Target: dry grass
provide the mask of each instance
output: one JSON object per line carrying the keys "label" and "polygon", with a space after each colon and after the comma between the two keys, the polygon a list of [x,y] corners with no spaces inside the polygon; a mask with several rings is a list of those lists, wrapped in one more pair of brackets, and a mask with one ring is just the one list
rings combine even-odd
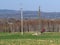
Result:
{"label": "dry grass", "polygon": [[11,40],[13,39],[9,40],[11,39],[7,40],[9,39],[5,40],[0,40],[0,45],[60,45],[60,41],[59,43],[55,40],[40,40],[32,39],[34,40],[30,39],[17,39]]}

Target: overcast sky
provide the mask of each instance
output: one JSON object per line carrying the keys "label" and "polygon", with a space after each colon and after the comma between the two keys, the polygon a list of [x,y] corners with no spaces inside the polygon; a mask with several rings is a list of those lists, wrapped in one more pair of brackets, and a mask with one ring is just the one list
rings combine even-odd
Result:
{"label": "overcast sky", "polygon": [[0,0],[0,9],[4,9],[15,10],[19,10],[22,6],[23,10],[31,10],[33,11],[36,10],[34,11],[38,10],[39,5],[40,5],[41,11],[48,12],[60,12],[60,0]]}

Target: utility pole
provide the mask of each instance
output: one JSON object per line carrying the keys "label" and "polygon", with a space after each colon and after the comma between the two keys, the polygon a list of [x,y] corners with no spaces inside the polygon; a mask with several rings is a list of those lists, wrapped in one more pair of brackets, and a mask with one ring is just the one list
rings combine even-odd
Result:
{"label": "utility pole", "polygon": [[48,30],[50,33],[50,27],[51,23],[50,25],[49,15],[48,17],[48,22],[47,20],[48,26]]}
{"label": "utility pole", "polygon": [[21,33],[23,36],[23,12],[21,7]]}
{"label": "utility pole", "polygon": [[38,35],[40,31],[40,26],[41,28],[40,23],[40,18],[41,20],[40,13],[40,7],[39,5],[38,12],[38,20],[39,26],[37,32]]}
{"label": "utility pole", "polygon": [[39,15],[39,20],[40,18],[40,5],[39,7],[38,13]]}
{"label": "utility pole", "polygon": [[39,31],[40,29],[40,18],[41,20],[40,13],[40,5],[39,8],[38,12],[39,18],[38,16],[39,20]]}

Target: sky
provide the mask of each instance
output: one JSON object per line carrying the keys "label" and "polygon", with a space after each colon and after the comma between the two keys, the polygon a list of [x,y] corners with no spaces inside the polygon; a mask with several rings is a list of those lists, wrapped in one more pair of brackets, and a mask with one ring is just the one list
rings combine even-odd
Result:
{"label": "sky", "polygon": [[48,12],[60,12],[60,0],[0,0],[0,9],[4,9],[15,10],[20,10],[20,8],[24,8],[22,9],[24,10],[37,11],[39,6],[40,6],[41,11]]}

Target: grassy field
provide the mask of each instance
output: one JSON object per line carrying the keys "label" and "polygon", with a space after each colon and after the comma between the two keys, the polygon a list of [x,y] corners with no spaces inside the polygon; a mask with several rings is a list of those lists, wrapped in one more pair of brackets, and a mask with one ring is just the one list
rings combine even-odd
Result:
{"label": "grassy field", "polygon": [[60,32],[49,32],[51,33],[48,32],[46,33],[44,33],[40,35],[31,35],[34,33],[24,33],[24,35],[21,35],[21,33],[0,33],[0,45],[60,45]]}

